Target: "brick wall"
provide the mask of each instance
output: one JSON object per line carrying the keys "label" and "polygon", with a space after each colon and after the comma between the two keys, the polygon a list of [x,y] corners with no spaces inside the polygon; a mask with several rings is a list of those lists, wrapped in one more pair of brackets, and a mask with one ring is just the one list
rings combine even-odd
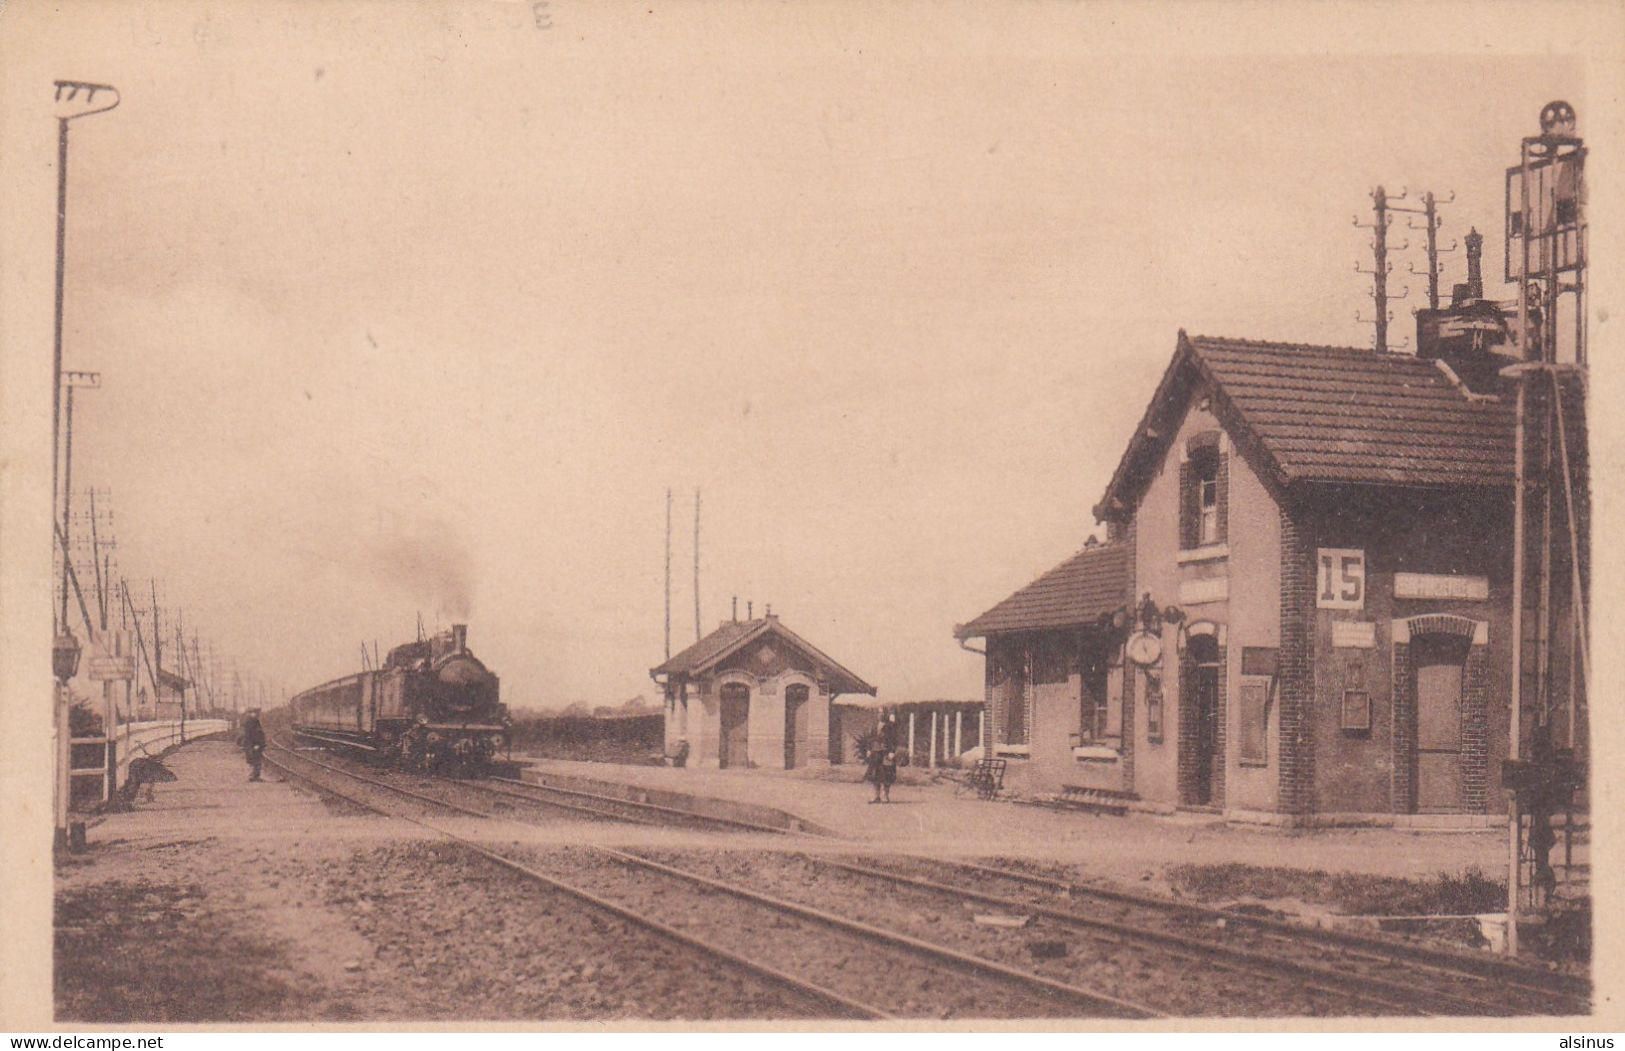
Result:
{"label": "brick wall", "polygon": [[1462,804],[1469,813],[1487,813],[1489,757],[1488,697],[1489,673],[1488,646],[1475,645],[1470,648],[1464,671],[1462,726]]}
{"label": "brick wall", "polygon": [[[1137,714],[1135,696],[1136,667],[1123,658],[1119,648],[1121,695],[1121,722],[1120,767],[1123,791],[1134,792],[1136,723]],[[1130,519],[1122,529],[1121,538],[1127,549],[1127,564],[1130,568],[1124,601],[1130,609],[1134,608],[1136,582],[1134,572],[1136,553],[1136,533],[1134,520]]]}
{"label": "brick wall", "polygon": [[1219,649],[1219,662],[1217,672],[1217,698],[1215,752],[1213,762],[1211,804],[1222,808],[1226,802],[1226,770],[1229,762],[1228,739],[1228,644],[1220,644]]}
{"label": "brick wall", "polygon": [[1416,692],[1413,679],[1409,644],[1397,642],[1392,648],[1392,701],[1393,717],[1392,808],[1395,813],[1409,813],[1415,811],[1415,747],[1416,741],[1415,726]]}
{"label": "brick wall", "polygon": [[1288,506],[1281,507],[1281,585],[1278,684],[1280,759],[1279,809],[1282,813],[1302,817],[1314,811],[1314,757],[1313,746],[1315,583],[1313,554],[1315,543],[1312,527],[1299,521]]}

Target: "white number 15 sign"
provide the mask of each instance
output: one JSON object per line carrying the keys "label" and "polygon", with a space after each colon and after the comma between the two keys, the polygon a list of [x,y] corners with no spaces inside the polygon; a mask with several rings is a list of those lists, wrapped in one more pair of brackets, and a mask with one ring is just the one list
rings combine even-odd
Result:
{"label": "white number 15 sign", "polygon": [[1364,549],[1319,548],[1318,553],[1317,607],[1329,609],[1362,609],[1364,600],[1366,572]]}

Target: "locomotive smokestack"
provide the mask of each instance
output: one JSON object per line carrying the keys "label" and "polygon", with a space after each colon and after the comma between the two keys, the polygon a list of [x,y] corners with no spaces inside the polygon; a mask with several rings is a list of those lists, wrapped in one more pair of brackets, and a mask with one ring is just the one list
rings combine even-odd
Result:
{"label": "locomotive smokestack", "polygon": [[466,652],[467,624],[452,624],[452,638],[454,651],[458,653],[462,653]]}

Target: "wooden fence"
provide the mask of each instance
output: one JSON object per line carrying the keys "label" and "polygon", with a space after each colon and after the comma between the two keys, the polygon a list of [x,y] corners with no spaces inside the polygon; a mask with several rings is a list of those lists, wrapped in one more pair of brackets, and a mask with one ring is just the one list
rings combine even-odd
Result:
{"label": "wooden fence", "polygon": [[[119,726],[111,738],[99,735],[71,738],[73,765],[69,768],[72,779],[96,779],[100,781],[100,790],[96,798],[106,802],[123,782],[131,759],[143,756],[155,757],[167,749],[194,739],[226,732],[231,724],[225,719],[190,719],[126,723]],[[76,791],[72,796],[76,801],[85,797]]]}

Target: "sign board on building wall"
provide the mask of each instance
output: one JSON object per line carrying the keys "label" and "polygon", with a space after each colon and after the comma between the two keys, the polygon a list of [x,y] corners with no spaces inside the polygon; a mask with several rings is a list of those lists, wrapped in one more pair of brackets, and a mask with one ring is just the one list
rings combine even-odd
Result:
{"label": "sign board on building wall", "polygon": [[1420,599],[1446,599],[1484,601],[1489,597],[1488,577],[1447,574],[1429,574],[1400,572],[1395,574],[1395,598]]}
{"label": "sign board on building wall", "polygon": [[1180,581],[1178,591],[1178,599],[1181,605],[1189,606],[1226,600],[1228,596],[1228,577],[1211,577]]}
{"label": "sign board on building wall", "polygon": [[1363,549],[1318,548],[1317,608],[1363,610],[1366,585],[1365,557]]}
{"label": "sign board on building wall", "polygon": [[1331,626],[1332,632],[1332,645],[1337,648],[1363,648],[1367,649],[1375,647],[1375,623],[1370,621],[1334,621]]}

